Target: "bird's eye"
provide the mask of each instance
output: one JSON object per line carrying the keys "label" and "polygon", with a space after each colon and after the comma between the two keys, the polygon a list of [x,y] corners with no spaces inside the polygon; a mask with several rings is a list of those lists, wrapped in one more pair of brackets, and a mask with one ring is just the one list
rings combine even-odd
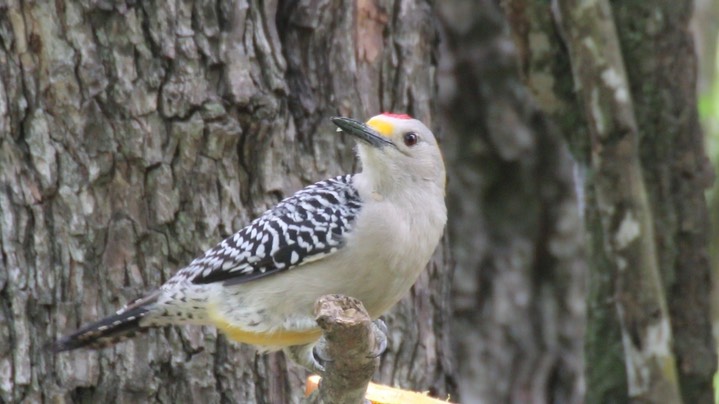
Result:
{"label": "bird's eye", "polygon": [[404,142],[406,146],[413,146],[418,142],[419,138],[417,134],[413,132],[409,132],[404,134]]}

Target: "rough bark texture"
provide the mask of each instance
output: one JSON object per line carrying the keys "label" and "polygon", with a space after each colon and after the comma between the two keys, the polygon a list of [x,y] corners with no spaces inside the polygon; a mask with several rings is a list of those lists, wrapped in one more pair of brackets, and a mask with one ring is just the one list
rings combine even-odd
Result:
{"label": "rough bark texture", "polygon": [[442,57],[441,99],[447,116],[451,142],[446,149],[449,160],[456,161],[450,170],[450,232],[456,253],[454,338],[459,366],[461,399],[466,402],[580,403],[584,392],[582,349],[584,326],[585,271],[582,230],[572,176],[572,165],[559,133],[545,118],[520,79],[516,49],[507,34],[506,23],[495,1],[447,1],[439,3],[447,42]]}
{"label": "rough bark texture", "polygon": [[[351,142],[335,133],[326,117],[339,114],[363,118],[384,110],[406,111],[433,126],[435,27],[426,1],[183,1],[170,3],[83,1],[25,2],[11,1],[0,4],[0,346],[0,402],[292,402],[298,400],[305,372],[287,364],[281,355],[257,356],[251,348],[230,343],[213,329],[185,327],[162,330],[103,351],[80,351],[53,357],[42,345],[82,324],[107,313],[167,279],[178,268],[302,185],[354,169]],[[449,280],[447,246],[445,242],[413,291],[387,318],[390,341],[377,380],[442,396],[454,391],[447,321]]]}
{"label": "rough bark texture", "polygon": [[713,398],[712,380],[717,364],[716,349],[711,329],[710,304],[711,277],[708,252],[709,220],[704,192],[715,177],[704,150],[703,137],[697,114],[697,60],[689,27],[693,1],[656,0],[651,2],[637,1],[611,2],[623,51],[633,99],[643,101],[635,106],[641,144],[640,156],[654,219],[659,265],[667,297],[682,395],[686,403],[712,402]]}
{"label": "rough bark texture", "polygon": [[330,404],[334,403],[353,404],[364,404],[367,390],[370,380],[379,364],[379,359],[375,354],[379,348],[377,344],[381,330],[374,326],[371,319],[360,301],[350,297],[338,295],[330,295],[319,298],[315,304],[315,313],[317,321],[323,332],[323,340],[317,345],[322,347],[322,351],[326,373],[320,382],[319,387],[302,404]]}
{"label": "rough bark texture", "polygon": [[[681,392],[685,402],[711,402],[711,380],[716,360],[709,324],[709,274],[706,248],[708,219],[702,193],[711,176],[704,155],[696,114],[696,62],[688,26],[692,2],[654,1],[618,2],[611,3],[612,11],[603,18],[614,19],[628,80],[629,96],[633,101],[641,169],[653,221],[656,258],[668,305]],[[578,113],[576,89],[581,93],[602,80],[575,83],[568,69],[569,55],[562,45],[562,33],[555,31],[557,26],[575,23],[577,19],[553,20],[550,4],[518,0],[511,0],[506,10],[515,37],[523,50],[522,65],[529,86],[546,101],[542,104],[562,129],[580,166],[589,167],[591,138],[587,133],[589,114]],[[587,403],[622,402],[629,394],[619,323],[614,303],[617,291],[611,267],[613,259],[604,248],[613,235],[605,232],[601,223],[604,214],[598,209],[599,198],[594,188],[598,175],[589,169],[586,183],[587,197],[586,220],[590,244],[590,285],[586,354],[587,366]],[[596,52],[598,58],[607,56],[606,48]],[[582,3],[589,9],[598,2]],[[632,292],[638,285],[626,285]]]}
{"label": "rough bark texture", "polygon": [[510,0],[505,5],[505,12],[510,23],[514,40],[519,49],[523,76],[527,84],[539,101],[542,108],[555,122],[567,140],[575,158],[580,204],[588,231],[588,257],[589,267],[587,303],[587,325],[585,343],[585,373],[587,389],[585,399],[587,403],[624,402],[627,396],[627,381],[620,327],[613,299],[615,287],[611,272],[611,262],[603,244],[604,236],[601,223],[601,216],[596,208],[596,195],[587,182],[592,178],[586,174],[590,155],[588,125],[584,116],[576,107],[579,103],[575,89],[569,57],[549,7],[546,3],[522,0]]}
{"label": "rough bark texture", "polygon": [[602,243],[610,263],[609,270],[614,283],[614,301],[618,315],[624,351],[629,397],[645,402],[680,402],[675,361],[672,349],[671,328],[664,291],[662,287],[654,238],[654,226],[638,154],[638,129],[620,47],[608,1],[598,0],[592,4],[578,3],[573,0],[560,0],[557,4],[556,17],[564,34],[573,69],[574,82],[578,84],[581,103],[588,125],[590,137],[590,163],[594,178],[592,185],[604,237]]}

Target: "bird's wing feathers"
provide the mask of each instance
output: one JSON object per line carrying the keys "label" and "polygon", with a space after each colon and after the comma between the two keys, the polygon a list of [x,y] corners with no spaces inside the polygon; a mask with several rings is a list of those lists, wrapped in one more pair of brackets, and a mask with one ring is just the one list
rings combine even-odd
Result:
{"label": "bird's wing feathers", "polygon": [[360,198],[352,183],[352,175],[345,175],[311,185],[279,203],[276,207],[267,211],[249,225],[193,261],[167,283],[188,280],[197,285],[223,281],[226,285],[243,283],[302,265],[331,255],[343,246],[346,236],[351,230],[356,216],[361,206]]}

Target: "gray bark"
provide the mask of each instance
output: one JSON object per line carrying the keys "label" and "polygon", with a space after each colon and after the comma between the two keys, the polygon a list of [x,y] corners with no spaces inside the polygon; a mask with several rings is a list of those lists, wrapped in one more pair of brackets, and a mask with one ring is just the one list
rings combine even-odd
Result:
{"label": "gray bark", "polygon": [[590,161],[594,179],[592,185],[603,234],[602,247],[609,258],[609,272],[614,284],[614,302],[619,321],[626,368],[628,397],[641,402],[655,402],[680,403],[680,399],[675,358],[671,348],[673,343],[669,316],[658,263],[653,220],[639,158],[638,128],[618,38],[608,1],[597,1],[591,6],[570,0],[559,0],[556,11],[572,63],[574,82],[579,84],[579,94],[588,124],[591,148]]}
{"label": "gray bark", "polygon": [[330,404],[335,403],[364,404],[369,383],[379,364],[379,359],[376,355],[380,351],[381,330],[375,326],[360,300],[340,295],[328,295],[320,297],[315,303],[315,311],[316,319],[323,332],[322,340],[316,346],[326,360],[324,364],[326,372],[321,379],[317,390],[311,394],[303,404]]}
{"label": "gray bark", "polygon": [[450,133],[447,154],[450,161],[449,210],[453,213],[449,226],[457,263],[454,296],[456,308],[453,337],[457,351],[461,399],[467,402],[505,403],[581,403],[584,393],[582,344],[585,312],[585,282],[584,242],[572,175],[572,163],[559,132],[547,119],[521,81],[518,68],[518,54],[507,34],[506,22],[495,1],[447,1],[440,4],[447,41],[441,56],[441,99]]}
{"label": "gray bark", "polygon": [[[363,119],[384,110],[406,111],[433,126],[435,88],[433,51],[437,36],[426,1],[191,1],[162,3],[86,1],[24,2],[13,0],[0,4],[0,249],[0,402],[297,402],[305,374],[276,354],[259,356],[249,347],[234,345],[212,328],[167,328],[102,351],[79,351],[54,357],[43,345],[85,323],[106,314],[166,280],[182,265],[303,185],[355,169],[351,140],[336,135],[327,117],[339,114]],[[412,292],[387,318],[391,341],[376,380],[443,396],[454,391],[448,332],[449,283],[448,246],[444,243]]]}
{"label": "gray bark", "polygon": [[[705,192],[716,176],[707,158],[697,112],[697,60],[694,43],[689,28],[693,4],[691,0],[677,1],[657,0],[650,3],[635,1],[612,3],[620,40],[626,56],[627,73],[633,98],[644,101],[635,108],[640,129],[640,157],[653,214],[660,271],[667,298],[674,341],[673,349],[676,357],[682,396],[686,403],[714,401],[713,379],[717,366],[716,348],[710,320],[710,301],[711,277],[708,251],[709,223]],[[653,47],[643,47],[643,43],[655,43]],[[637,21],[636,15],[649,16]]]}
{"label": "gray bark", "polygon": [[[606,196],[619,199],[622,187],[610,185],[626,180],[629,174],[644,181],[634,189],[646,194],[642,216],[650,215],[654,236],[642,231],[647,238],[638,242],[654,244],[644,248],[653,250],[673,336],[672,352],[675,357],[680,394],[685,403],[712,402],[712,379],[717,362],[709,319],[709,288],[711,286],[707,252],[708,220],[703,191],[711,181],[711,169],[705,157],[702,136],[696,116],[696,58],[689,29],[693,1],[610,1],[610,6],[594,16],[595,21],[616,26],[618,46],[604,38],[592,41],[596,46],[591,56],[577,54],[589,50],[568,32],[557,32],[556,27],[576,24],[578,30],[589,22],[561,13],[564,19],[553,20],[550,3],[511,1],[506,10],[514,35],[522,51],[522,70],[529,86],[544,100],[543,107],[555,120],[567,138],[577,161],[589,171],[585,186],[587,196],[587,232],[590,239],[589,311],[587,328],[587,403],[623,402],[635,391],[623,363],[630,362],[633,349],[648,349],[642,342],[647,339],[648,326],[656,324],[656,311],[645,309],[658,306],[653,303],[645,307],[633,307],[634,320],[628,324],[625,321],[623,334],[618,304],[646,302],[647,280],[653,277],[617,273],[617,252],[606,248],[617,240],[620,220],[607,227],[607,217],[623,210],[635,209],[639,206],[619,202],[614,207],[615,213],[607,212]],[[607,86],[611,81],[584,74],[608,58],[623,60],[626,68],[627,98],[633,102],[633,110],[615,105]],[[589,135],[597,129],[596,112],[604,111],[604,128],[618,128],[609,143]],[[616,158],[633,154],[620,150],[620,145],[636,148],[640,174],[634,161],[632,170],[617,170],[612,174],[612,166],[627,163]],[[670,375],[660,374],[648,383],[672,383]],[[586,12],[601,1],[582,4]],[[628,325],[632,341],[623,341]],[[569,68],[570,57],[575,74]],[[631,348],[626,357],[624,348]],[[637,272],[646,270],[633,266]],[[568,43],[569,51],[561,43]]]}

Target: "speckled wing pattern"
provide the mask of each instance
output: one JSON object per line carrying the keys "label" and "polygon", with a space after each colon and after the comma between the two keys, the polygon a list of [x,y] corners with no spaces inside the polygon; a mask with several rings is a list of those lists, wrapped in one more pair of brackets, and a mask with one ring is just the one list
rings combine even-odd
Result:
{"label": "speckled wing pattern", "polygon": [[179,271],[167,284],[187,280],[198,285],[222,281],[226,285],[239,284],[286,270],[323,258],[342,248],[346,236],[351,230],[362,204],[359,195],[352,184],[352,175],[344,175],[316,183],[305,188],[264,213],[250,224],[191,262],[189,266]]}

